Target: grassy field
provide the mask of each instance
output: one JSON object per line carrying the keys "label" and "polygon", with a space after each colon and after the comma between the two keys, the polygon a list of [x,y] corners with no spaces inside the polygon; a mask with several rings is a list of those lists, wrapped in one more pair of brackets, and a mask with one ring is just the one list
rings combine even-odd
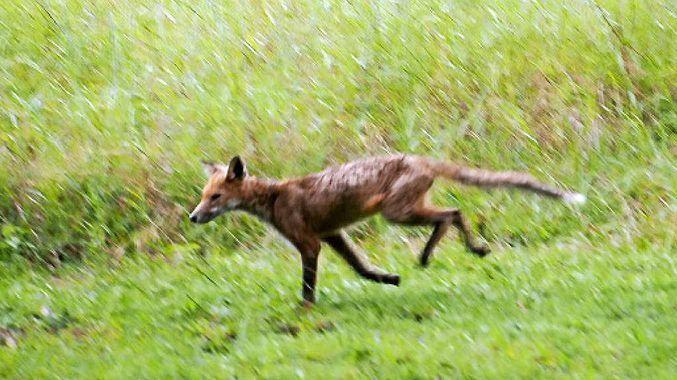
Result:
{"label": "grassy field", "polygon": [[[0,378],[366,378],[674,378],[677,372],[676,179],[677,10],[671,1],[381,1],[208,2],[122,0],[1,2],[0,8]],[[590,201],[578,209],[526,194],[497,190],[488,192],[451,185],[436,186],[434,202],[463,209],[495,252],[484,260],[473,257],[452,237],[445,239],[428,269],[417,268],[416,257],[430,231],[393,227],[376,217],[350,232],[376,264],[403,276],[400,288],[363,282],[326,247],[321,258],[318,305],[311,311],[300,309],[300,257],[256,219],[235,213],[203,227],[189,224],[185,215],[196,204],[203,181],[199,159],[223,161],[238,153],[246,159],[252,174],[267,177],[297,176],[357,157],[396,151],[423,154],[489,168],[527,170],[544,181],[585,192]]]}

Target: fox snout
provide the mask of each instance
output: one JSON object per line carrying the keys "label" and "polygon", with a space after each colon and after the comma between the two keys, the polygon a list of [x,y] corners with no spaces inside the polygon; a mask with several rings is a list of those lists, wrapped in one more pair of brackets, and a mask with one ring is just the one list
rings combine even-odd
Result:
{"label": "fox snout", "polygon": [[203,214],[195,210],[189,215],[189,219],[192,223],[196,223],[200,224],[205,223],[209,221],[214,218],[205,218]]}
{"label": "fox snout", "polygon": [[212,203],[201,203],[190,213],[189,218],[191,222],[200,224],[207,223],[228,211],[235,210],[240,203],[238,199],[232,199],[227,201],[225,205],[215,205]]}
{"label": "fox snout", "polygon": [[189,219],[192,223],[203,224],[209,222],[222,213],[214,207],[212,210],[203,210],[199,204],[189,215]]}
{"label": "fox snout", "polygon": [[193,214],[190,214],[189,216],[189,220],[193,223],[198,223],[198,216]]}

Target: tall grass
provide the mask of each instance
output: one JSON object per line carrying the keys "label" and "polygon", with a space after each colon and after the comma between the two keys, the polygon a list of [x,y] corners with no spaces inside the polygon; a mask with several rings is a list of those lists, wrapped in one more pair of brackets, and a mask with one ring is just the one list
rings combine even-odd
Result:
{"label": "tall grass", "polygon": [[675,5],[667,1],[418,1],[343,2],[339,1],[247,2],[221,1],[101,1],[50,0],[33,2],[5,1],[0,6],[0,255],[56,264],[66,258],[107,253],[115,255],[136,252],[160,254],[173,247],[241,244],[246,237],[262,234],[262,226],[250,218],[227,218],[225,228],[197,229],[188,225],[185,212],[195,203],[202,181],[199,159],[226,160],[235,153],[243,156],[256,176],[296,176],[360,156],[396,151],[425,154],[492,168],[528,170],[543,180],[586,191],[592,201],[580,214],[548,203],[541,212],[524,197],[511,200],[501,191],[488,196],[474,190],[438,193],[439,200],[452,198],[463,207],[478,209],[490,240],[512,244],[560,238],[581,233],[593,240],[638,244],[656,239],[674,244],[667,229],[646,227],[656,216],[664,223],[674,222],[675,88],[677,81]]}

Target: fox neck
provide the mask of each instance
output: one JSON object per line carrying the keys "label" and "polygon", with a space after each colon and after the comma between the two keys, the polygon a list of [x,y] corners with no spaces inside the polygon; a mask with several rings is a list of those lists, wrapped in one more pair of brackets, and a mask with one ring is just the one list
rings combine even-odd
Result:
{"label": "fox neck", "polygon": [[269,222],[272,217],[274,201],[277,197],[279,190],[278,182],[274,180],[262,179],[250,176],[244,179],[242,197],[239,204],[236,209],[249,213]]}

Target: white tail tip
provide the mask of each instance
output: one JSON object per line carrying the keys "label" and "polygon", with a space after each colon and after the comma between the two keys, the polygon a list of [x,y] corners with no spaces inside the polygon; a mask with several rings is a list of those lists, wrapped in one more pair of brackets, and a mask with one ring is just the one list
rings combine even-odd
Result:
{"label": "white tail tip", "polygon": [[587,199],[585,195],[578,193],[568,193],[563,196],[563,198],[564,202],[575,205],[581,205],[585,203]]}

